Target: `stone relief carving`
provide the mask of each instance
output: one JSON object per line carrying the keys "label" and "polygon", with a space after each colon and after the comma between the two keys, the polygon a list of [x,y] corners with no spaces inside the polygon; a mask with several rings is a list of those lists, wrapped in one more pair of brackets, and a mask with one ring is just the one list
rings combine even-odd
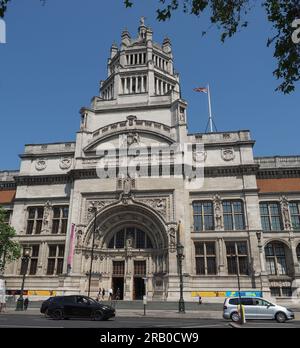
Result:
{"label": "stone relief carving", "polygon": [[233,161],[235,158],[235,153],[234,148],[230,147],[232,148],[223,148],[221,151],[221,156],[224,161]]}
{"label": "stone relief carving", "polygon": [[284,229],[289,230],[291,230],[292,226],[292,225],[289,212],[289,202],[285,196],[281,196],[280,201],[282,213],[283,219]]}
{"label": "stone relief carving", "polygon": [[35,165],[36,170],[41,171],[43,171],[47,166],[47,160],[45,159],[37,159]]}
{"label": "stone relief carving", "polygon": [[143,198],[141,199],[137,199],[137,201],[147,205],[159,213],[164,217],[167,218],[167,199],[165,198]]}
{"label": "stone relief carving", "polygon": [[122,136],[121,145],[120,147],[126,148],[132,146],[138,146],[140,143],[140,137],[139,133],[129,133],[127,134]]}
{"label": "stone relief carving", "polygon": [[64,157],[60,159],[59,166],[62,170],[65,170],[70,168],[72,164],[72,159],[70,158]]}
{"label": "stone relief carving", "polygon": [[214,208],[215,220],[215,224],[216,224],[215,228],[217,229],[221,229],[224,227],[223,224],[222,204],[222,201],[219,195],[217,194],[216,194],[213,199]]}
{"label": "stone relief carving", "polygon": [[202,163],[206,161],[207,157],[207,151],[201,150],[197,150],[199,151],[194,150],[192,156],[193,154],[193,161],[198,163]]}
{"label": "stone relief carving", "polygon": [[115,200],[109,199],[105,199],[97,201],[90,202],[92,201],[87,202],[87,206],[86,211],[87,212],[86,217],[87,221],[89,221],[94,218],[94,214],[91,208],[96,207],[98,212],[110,204],[111,204],[116,201]]}

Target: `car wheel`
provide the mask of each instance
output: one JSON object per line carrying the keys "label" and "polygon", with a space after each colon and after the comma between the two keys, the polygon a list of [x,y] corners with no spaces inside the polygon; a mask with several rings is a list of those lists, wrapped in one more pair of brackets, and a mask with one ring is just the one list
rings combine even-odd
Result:
{"label": "car wheel", "polygon": [[283,323],[287,320],[286,315],[282,312],[278,312],[275,316],[276,321],[279,323]]}
{"label": "car wheel", "polygon": [[93,319],[97,321],[102,321],[104,318],[103,312],[99,311],[96,311],[94,314],[94,315]]}
{"label": "car wheel", "polygon": [[63,316],[62,310],[58,309],[54,311],[52,315],[52,318],[56,320],[60,320],[64,317]]}
{"label": "car wheel", "polygon": [[231,315],[231,320],[234,322],[239,322],[240,321],[240,317],[238,313],[239,312],[233,312]]}

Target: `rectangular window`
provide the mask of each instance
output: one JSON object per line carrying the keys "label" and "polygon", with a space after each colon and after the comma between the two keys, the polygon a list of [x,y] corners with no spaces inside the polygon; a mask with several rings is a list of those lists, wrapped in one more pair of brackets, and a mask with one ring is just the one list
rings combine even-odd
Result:
{"label": "rectangular window", "polygon": [[196,232],[209,230],[213,230],[214,228],[214,219],[213,206],[212,202],[194,202],[193,205],[194,228],[195,233]]}
{"label": "rectangular window", "polygon": [[113,275],[122,276],[124,275],[125,268],[125,264],[124,261],[113,261]]}
{"label": "rectangular window", "polygon": [[290,214],[291,218],[292,226],[294,230],[300,230],[300,210],[299,206],[300,202],[290,202],[289,205]]}
{"label": "rectangular window", "polygon": [[63,273],[63,269],[64,257],[65,246],[63,245],[49,245],[48,263],[47,266],[47,275],[58,275]]}
{"label": "rectangular window", "polygon": [[215,243],[213,242],[196,242],[195,245],[196,268],[196,274],[201,275],[214,275],[217,273],[216,260]]}
{"label": "rectangular window", "polygon": [[27,259],[22,258],[21,265],[20,275],[24,275],[24,273],[29,273],[29,275],[36,275],[37,271],[39,254],[39,245],[33,245],[29,246],[31,249],[31,256],[30,258],[26,260]]}
{"label": "rectangular window", "polygon": [[57,206],[53,208],[52,230],[52,234],[66,234],[67,232],[67,228],[69,211],[69,207],[67,206]]}
{"label": "rectangular window", "polygon": [[280,204],[276,202],[264,202],[260,203],[260,212],[262,225],[262,229],[265,231],[271,231],[269,230],[276,231],[283,230],[282,218],[281,213]]}
{"label": "rectangular window", "polygon": [[223,209],[224,225],[224,229],[227,230],[244,230],[245,228],[245,222],[244,215],[243,202],[241,201],[223,201]]}
{"label": "rectangular window", "polygon": [[245,242],[226,242],[227,263],[228,269],[228,274],[235,274],[248,275],[249,273],[249,261],[247,243]]}
{"label": "rectangular window", "polygon": [[146,262],[144,261],[134,261],[134,275],[139,276],[145,276],[146,274]]}
{"label": "rectangular window", "polygon": [[42,229],[43,218],[44,212],[44,208],[42,207],[32,207],[28,209],[28,214],[27,223],[26,234],[30,235],[31,234],[40,234]]}

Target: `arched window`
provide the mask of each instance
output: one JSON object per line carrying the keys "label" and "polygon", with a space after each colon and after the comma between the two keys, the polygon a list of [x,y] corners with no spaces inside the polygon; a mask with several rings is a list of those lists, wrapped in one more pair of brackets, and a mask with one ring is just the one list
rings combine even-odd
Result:
{"label": "arched window", "polygon": [[270,242],[265,248],[265,252],[267,271],[269,275],[287,275],[288,273],[286,257],[285,248],[284,244],[279,242]]}
{"label": "arched window", "polygon": [[129,227],[121,230],[114,234],[114,235],[111,239],[108,244],[108,248],[111,249],[123,249],[126,247],[124,246],[129,246],[133,248],[134,249],[153,249],[153,244],[151,240],[148,235],[143,231],[137,228],[133,227]]}

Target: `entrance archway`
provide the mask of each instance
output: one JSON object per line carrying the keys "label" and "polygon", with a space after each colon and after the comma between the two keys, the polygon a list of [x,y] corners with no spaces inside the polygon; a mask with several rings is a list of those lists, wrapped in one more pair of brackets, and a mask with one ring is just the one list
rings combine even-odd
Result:
{"label": "entrance archway", "polygon": [[[95,262],[93,267],[101,274],[102,283],[99,286],[113,289],[114,296],[118,293],[120,299],[135,300],[141,300],[147,292],[150,298],[158,294],[158,290],[155,285],[159,283],[159,297],[164,300],[165,293],[162,289],[167,289],[167,278],[161,275],[168,275],[168,238],[166,225],[161,217],[143,204],[132,204],[126,205],[120,204],[109,207],[98,214],[96,222],[97,230],[97,234],[95,237],[95,254],[100,256]],[[85,239],[85,250],[91,249],[91,244],[92,228],[93,222],[91,222],[88,234]],[[159,274],[160,282],[156,279]]]}

